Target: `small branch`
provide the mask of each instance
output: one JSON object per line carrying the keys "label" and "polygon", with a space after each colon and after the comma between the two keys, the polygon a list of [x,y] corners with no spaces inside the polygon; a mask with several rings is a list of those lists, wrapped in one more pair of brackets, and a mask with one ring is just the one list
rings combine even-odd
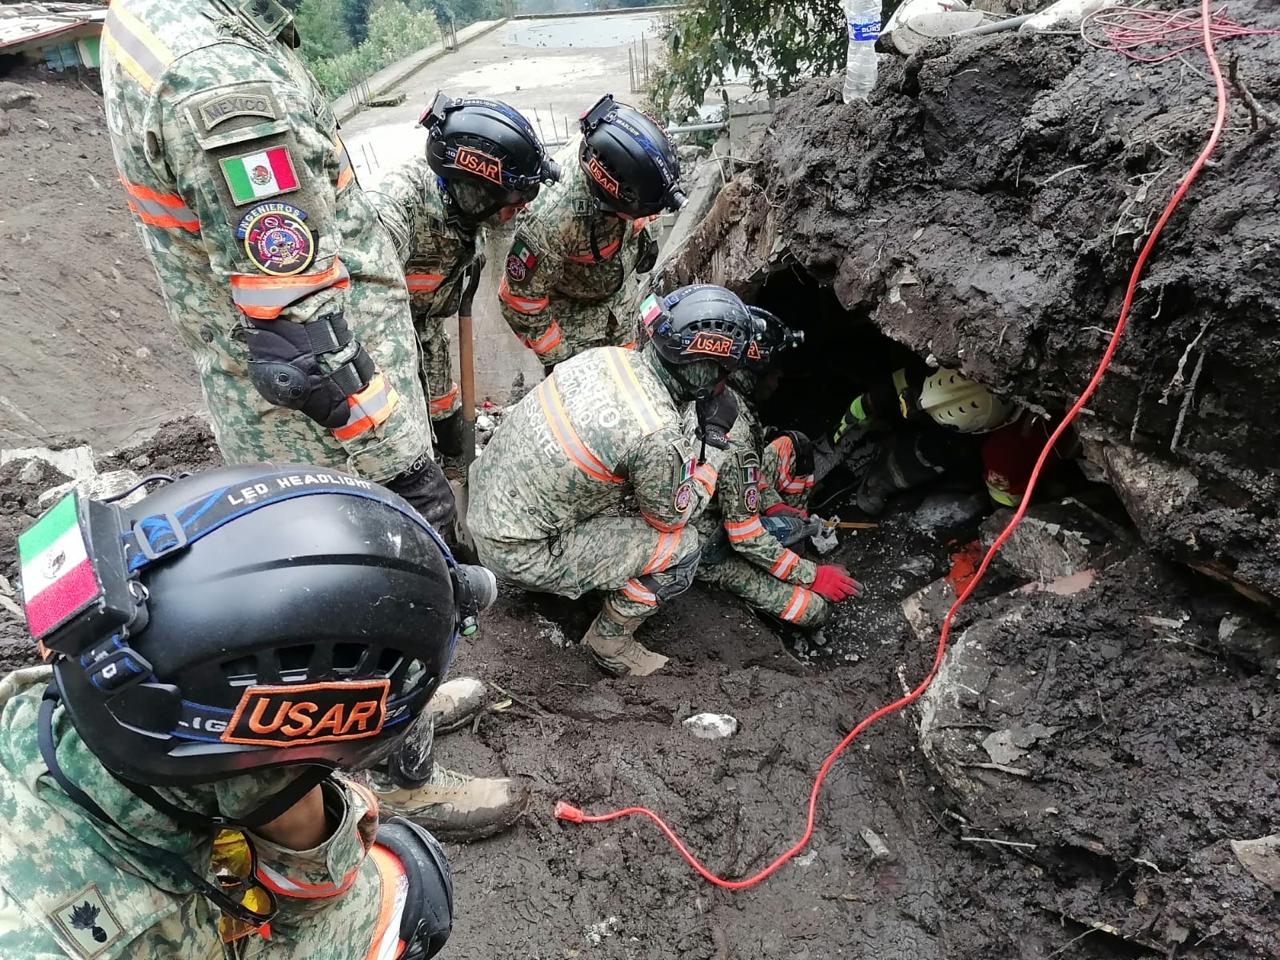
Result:
{"label": "small branch", "polygon": [[540,717],[549,718],[551,715],[545,710],[536,704],[529,701],[507,690],[495,682],[489,680],[489,685],[502,695],[532,711]]}
{"label": "small branch", "polygon": [[1037,185],[1037,188],[1042,188],[1046,186],[1050,183],[1067,174],[1075,171],[1085,169],[1089,167],[1089,163],[1078,164],[1064,169],[1052,175]]}
{"label": "small branch", "polygon": [[986,837],[972,836],[961,836],[960,840],[965,842],[978,843],[985,843],[1000,846],[1004,846],[1017,849],[1032,850],[1037,849],[1038,844],[1014,841],[1009,841]]}
{"label": "small branch", "polygon": [[1239,55],[1234,55],[1231,59],[1229,66],[1229,79],[1249,109],[1251,116],[1251,131],[1257,131],[1259,118],[1263,120],[1268,126],[1275,127],[1280,125],[1275,115],[1263,108],[1238,74]]}
{"label": "small branch", "polygon": [[973,762],[960,764],[965,768],[973,768],[989,770],[1000,772],[1015,776],[1026,778],[1032,778],[1033,774],[1029,770],[1008,766],[1003,764],[988,762]]}

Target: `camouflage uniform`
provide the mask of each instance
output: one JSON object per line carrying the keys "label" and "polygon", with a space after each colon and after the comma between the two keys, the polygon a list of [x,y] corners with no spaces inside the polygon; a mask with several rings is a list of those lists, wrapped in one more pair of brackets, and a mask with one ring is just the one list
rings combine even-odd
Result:
{"label": "camouflage uniform", "polygon": [[[379,482],[396,477],[431,447],[404,278],[394,247],[358,184],[326,99],[297,54],[292,16],[275,0],[113,0],[103,35],[102,77],[106,114],[120,177],[175,325],[192,351],[221,452],[229,463],[277,460],[341,466]],[[350,399],[347,423],[331,431],[298,411],[273,404],[258,393],[248,377],[247,320],[307,323],[309,335],[328,324],[309,322],[342,316],[355,340],[341,349],[315,350],[324,373],[347,367],[361,343],[377,368],[367,387]]]}
{"label": "camouflage uniform", "polygon": [[517,220],[515,237],[499,288],[502,313],[515,335],[550,367],[594,346],[634,344],[637,324],[633,321],[637,262],[653,243],[646,228],[649,219],[623,220],[615,214],[600,210],[577,159],[579,144],[576,140],[558,159],[565,174],[560,182],[545,188]]}
{"label": "camouflage uniform", "polygon": [[[111,776],[84,745],[60,706],[52,716],[57,757],[66,774],[105,810],[128,834],[101,825],[59,789],[45,769],[37,744],[37,711],[52,669],[35,666],[0,680],[0,956],[14,960],[117,960],[248,958],[336,960],[365,957],[381,932],[380,913],[384,892],[376,863],[366,855],[377,827],[377,803],[365,789],[339,777],[325,781],[326,805],[338,825],[329,839],[312,850],[297,853],[252,835],[262,881],[280,891],[306,889],[303,898],[277,894],[279,912],[272,922],[270,940],[251,933],[224,950],[219,931],[219,911],[184,879],[161,869],[139,852],[135,839],[177,855],[194,873],[209,878],[214,831],[202,835],[183,828],[144,803]],[[236,777],[210,786],[162,790],[170,801],[207,814],[243,815],[283,786],[290,775],[283,771],[268,775]]]}
{"label": "camouflage uniform", "polygon": [[461,409],[460,390],[452,375],[449,351],[449,337],[443,320],[457,314],[468,271],[484,247],[484,230],[470,232],[446,221],[446,212],[437,177],[424,158],[419,158],[391,173],[369,194],[394,242],[403,264],[411,310],[421,352],[423,377],[431,419],[441,421]]}
{"label": "camouflage uniform", "polygon": [[736,595],[758,610],[808,629],[823,625],[829,614],[829,603],[811,589],[818,567],[786,547],[775,534],[775,518],[762,517],[760,512],[780,502],[803,509],[813,484],[812,477],[794,477],[795,450],[793,440],[784,434],[765,446],[762,431],[751,405],[738,391],[739,416],[730,434],[731,447],[720,474],[714,500],[697,525],[707,546],[697,578]]}
{"label": "camouflage uniform", "polygon": [[686,525],[703,511],[713,492],[723,452],[709,447],[706,462],[699,466],[692,414],[673,401],[671,381],[651,348],[643,353],[612,347],[589,351],[562,365],[510,411],[471,471],[469,525],[483,563],[499,575],[525,587],[575,598],[593,589],[612,591],[605,603],[620,619],[641,619],[688,586],[699,555],[698,531]]}

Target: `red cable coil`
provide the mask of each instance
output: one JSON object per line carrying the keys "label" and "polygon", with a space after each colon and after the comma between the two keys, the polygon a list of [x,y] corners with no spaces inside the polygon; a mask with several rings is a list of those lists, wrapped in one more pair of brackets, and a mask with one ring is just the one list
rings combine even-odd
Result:
{"label": "red cable coil", "polygon": [[752,888],[773,874],[807,845],[814,831],[817,799],[828,772],[850,744],[866,729],[885,716],[895,713],[918,699],[933,681],[944,656],[954,616],[980,583],[992,559],[1023,518],[1041,472],[1056,443],[1095,392],[1112,359],[1128,321],[1128,317],[1145,265],[1164,227],[1215,149],[1224,128],[1227,110],[1226,90],[1215,49],[1209,0],[1202,0],[1201,11],[1202,41],[1213,74],[1217,95],[1217,112],[1212,131],[1203,149],[1173,194],[1143,246],[1132,271],[1119,317],[1108,345],[1087,387],[1049,438],[1034,467],[1023,498],[1012,519],[986,553],[973,579],[952,605],[942,623],[934,660],[927,675],[916,688],[897,700],[878,709],[864,719],[831,751],[820,767],[810,793],[805,831],[797,842],[754,876],[729,881],[711,872],[692,854],[661,816],[642,806],[629,807],[598,815],[589,815],[563,800],[555,804],[555,817],[571,823],[603,823],[638,814],[652,821],[686,861],[703,879],[720,888],[734,891]]}

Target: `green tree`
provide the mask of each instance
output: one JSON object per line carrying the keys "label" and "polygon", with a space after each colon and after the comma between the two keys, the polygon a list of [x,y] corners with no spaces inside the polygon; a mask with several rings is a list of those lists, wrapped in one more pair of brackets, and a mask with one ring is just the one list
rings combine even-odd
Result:
{"label": "green tree", "polygon": [[427,5],[442,23],[451,20],[457,28],[480,20],[498,19],[504,15],[502,0],[431,0]]}
{"label": "green tree", "polygon": [[336,57],[351,50],[353,44],[346,31],[342,0],[301,0],[295,18],[302,43],[301,50],[302,56],[311,64],[323,59]]}
{"label": "green tree", "polygon": [[668,56],[651,89],[650,100],[661,115],[684,114],[702,103],[710,85],[740,78],[773,96],[785,94],[807,77],[833,74],[844,62],[847,40],[840,0],[696,0],[692,5],[676,14],[665,37]]}
{"label": "green tree", "polygon": [[365,39],[370,8],[372,4],[371,0],[341,0],[344,12],[343,18],[348,36],[353,44],[359,44]]}

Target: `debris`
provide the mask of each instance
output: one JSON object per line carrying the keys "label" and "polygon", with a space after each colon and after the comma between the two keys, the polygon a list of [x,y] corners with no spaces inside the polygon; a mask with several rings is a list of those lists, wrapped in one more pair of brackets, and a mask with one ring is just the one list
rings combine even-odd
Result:
{"label": "debris", "polygon": [[12,124],[6,112],[0,109],[0,136],[8,135],[12,128]]}
{"label": "debris", "polygon": [[41,97],[39,93],[21,85],[8,81],[2,81],[0,85],[0,110],[9,110],[20,109],[29,107]]}
{"label": "debris", "polygon": [[34,458],[25,462],[22,467],[18,476],[19,481],[25,484],[30,485],[38,484],[43,480],[44,474],[44,468],[43,461]]}
{"label": "debris", "polygon": [[979,843],[985,843],[995,845],[1027,850],[1035,850],[1038,845],[1033,843],[1003,840],[988,837],[972,836],[963,836],[959,839],[964,842]]}
{"label": "debris", "polygon": [[889,861],[894,859],[893,854],[883,840],[871,828],[863,828],[860,832],[861,837],[871,851],[875,861]]}
{"label": "debris", "polygon": [[1222,618],[1218,626],[1218,640],[1225,652],[1274,673],[1280,673],[1280,635],[1273,629],[1269,629],[1257,622],[1238,614],[1232,614]]}
{"label": "debris", "polygon": [[599,946],[605,939],[612,936],[621,929],[622,922],[618,916],[611,916],[592,924],[587,928],[585,935],[588,942],[595,946]]}
{"label": "debris", "polygon": [[809,540],[820,555],[824,556],[836,549],[839,545],[839,540],[835,527],[828,527],[817,533],[813,534]]}
{"label": "debris", "polygon": [[1009,765],[1021,759],[1040,740],[1047,739],[1059,731],[1060,727],[1050,727],[1037,723],[1011,727],[991,733],[981,744],[994,764]]}
{"label": "debris", "polygon": [[20,621],[24,619],[22,610],[14,600],[4,594],[0,594],[0,608],[7,611]]}
{"label": "debris", "polygon": [[[46,490],[39,495],[38,503],[42,509],[49,506],[60,497],[74,489],[79,489],[87,498],[100,499],[114,497],[141,483],[141,477],[133,470],[116,470],[78,480],[72,480]],[[116,503],[121,506],[127,506],[140,500],[146,495],[144,490],[140,488]]]}
{"label": "debris", "polygon": [[724,739],[732,736],[738,731],[738,721],[734,717],[725,714],[701,713],[685,719],[682,724],[691,735],[701,739]]}
{"label": "debris", "polygon": [[86,445],[60,450],[53,450],[47,447],[21,448],[0,450],[0,465],[16,460],[39,459],[49,464],[62,474],[74,480],[89,478],[96,474],[92,448]]}
{"label": "debris", "polygon": [[37,129],[44,131],[48,131],[51,129],[51,125],[43,118],[35,117],[32,122]]}
{"label": "debris", "polygon": [[1230,844],[1233,852],[1241,864],[1261,883],[1280,894],[1280,833],[1253,840],[1232,840]]}
{"label": "debris", "polygon": [[[1066,500],[1059,503],[1033,505],[1005,543],[998,557],[1001,564],[1022,578],[1043,583],[1078,574],[1087,569],[1099,569],[1128,553],[1128,544],[1118,529],[1082,503],[1074,500]],[[983,546],[989,548],[1010,520],[1013,511],[1003,508],[984,521],[980,529]],[[1112,547],[1117,540],[1123,546]]]}
{"label": "debris", "polygon": [[983,494],[957,494],[943,493],[928,496],[915,511],[910,521],[913,527],[925,533],[936,534],[944,530],[961,525],[982,515],[988,507],[989,499]]}
{"label": "debris", "polygon": [[9,580],[5,576],[0,576],[0,595],[12,597],[16,595],[14,590]]}
{"label": "debris", "polygon": [[535,616],[534,624],[538,631],[539,639],[550,644],[558,649],[564,649],[572,644],[561,627],[541,614]]}

